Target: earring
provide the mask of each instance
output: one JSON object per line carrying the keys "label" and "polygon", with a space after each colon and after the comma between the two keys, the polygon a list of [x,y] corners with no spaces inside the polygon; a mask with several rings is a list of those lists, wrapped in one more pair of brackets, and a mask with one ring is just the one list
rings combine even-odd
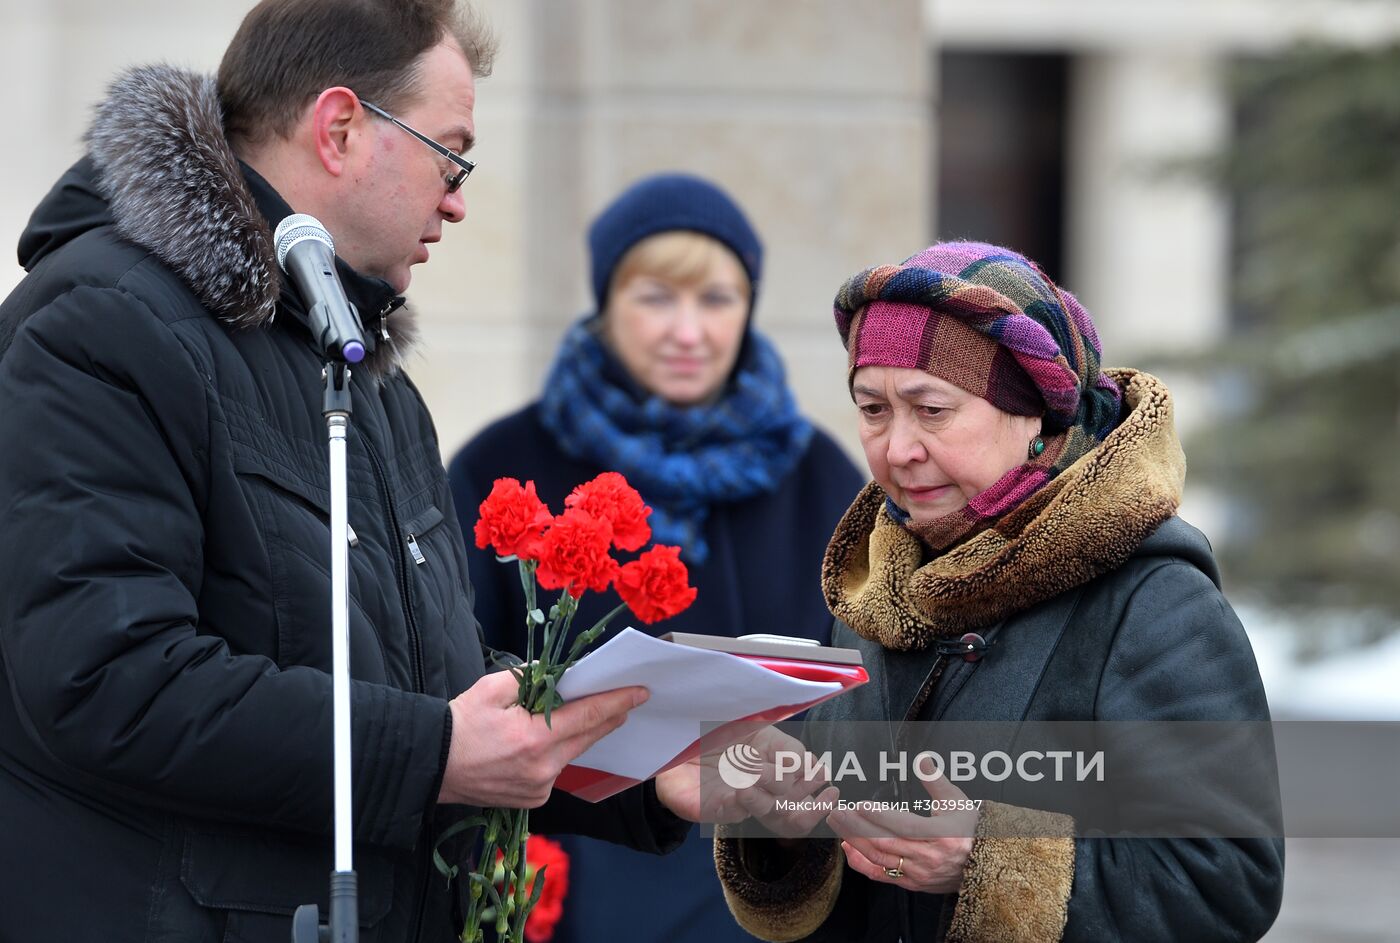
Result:
{"label": "earring", "polygon": [[1045,451],[1045,443],[1042,437],[1038,435],[1029,441],[1027,452],[1027,460],[1032,461],[1039,457]]}

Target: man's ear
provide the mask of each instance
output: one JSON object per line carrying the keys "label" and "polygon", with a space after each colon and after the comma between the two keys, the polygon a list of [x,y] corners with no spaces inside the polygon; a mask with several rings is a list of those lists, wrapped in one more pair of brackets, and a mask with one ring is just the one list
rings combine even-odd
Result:
{"label": "man's ear", "polygon": [[367,117],[356,96],[350,89],[340,86],[322,90],[312,108],[312,140],[319,162],[330,175],[338,177],[346,173],[355,148],[364,146],[364,128]]}

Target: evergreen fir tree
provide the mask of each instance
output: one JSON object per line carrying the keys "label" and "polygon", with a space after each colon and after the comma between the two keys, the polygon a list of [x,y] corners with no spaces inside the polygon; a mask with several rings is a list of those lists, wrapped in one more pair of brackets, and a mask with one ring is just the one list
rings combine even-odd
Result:
{"label": "evergreen fir tree", "polygon": [[1371,50],[1301,49],[1282,56],[1245,62],[1236,69],[1238,129],[1222,165],[1226,184],[1236,198],[1234,307],[1237,331],[1211,363],[1218,376],[1223,420],[1188,444],[1194,470],[1228,498],[1235,513],[1217,549],[1233,583],[1246,585],[1273,606],[1342,608],[1370,611],[1377,625],[1395,626],[1400,618],[1400,45]]}

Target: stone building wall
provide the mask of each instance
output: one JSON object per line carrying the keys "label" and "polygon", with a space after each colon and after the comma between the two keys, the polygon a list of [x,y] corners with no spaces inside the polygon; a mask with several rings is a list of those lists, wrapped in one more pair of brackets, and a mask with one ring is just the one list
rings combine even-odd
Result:
{"label": "stone building wall", "polygon": [[[588,304],[583,233],[593,214],[631,180],[656,170],[683,169],[714,177],[744,204],[767,243],[768,256],[757,319],[780,346],[802,406],[855,450],[852,414],[844,387],[843,353],[830,319],[830,300],[841,279],[866,265],[902,257],[929,238],[930,95],[928,41],[919,0],[763,0],[696,0],[680,4],[629,0],[483,0],[478,5],[500,35],[502,47],[495,74],[481,84],[477,114],[479,170],[466,185],[467,221],[449,231],[408,292],[426,322],[422,356],[411,368],[437,419],[445,455],[491,419],[535,396],[560,333]],[[144,0],[138,5],[82,0],[1,0],[0,81],[8,92],[4,174],[0,174],[0,244],[12,247],[31,210],[62,169],[81,153],[81,134],[110,77],[125,66],[160,60],[211,71],[249,4],[240,0]],[[22,272],[12,263],[0,266],[0,292],[10,289]]]}

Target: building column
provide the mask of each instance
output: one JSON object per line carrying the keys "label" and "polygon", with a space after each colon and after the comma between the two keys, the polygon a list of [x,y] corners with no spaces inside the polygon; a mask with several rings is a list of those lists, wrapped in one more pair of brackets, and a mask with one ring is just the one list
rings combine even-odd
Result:
{"label": "building column", "polygon": [[[1229,328],[1229,208],[1226,194],[1209,180],[1202,160],[1216,155],[1228,140],[1230,117],[1221,55],[1134,49],[1081,56],[1072,64],[1068,197],[1067,282],[1093,315],[1104,345],[1106,365],[1144,365],[1145,358],[1201,351],[1216,342]],[[1184,438],[1211,420],[1210,377],[1151,365],[1173,392],[1177,432]],[[1209,491],[1190,487],[1183,513],[1209,533],[1221,524],[1220,509]]]}
{"label": "building column", "polygon": [[1210,343],[1223,333],[1227,323],[1229,242],[1227,198],[1206,177],[1204,167],[1187,165],[1215,155],[1227,140],[1229,117],[1219,61],[1212,56],[1137,51],[1093,54],[1075,59],[1071,72],[1071,122],[1069,148],[1067,279],[1097,319],[1111,362],[1131,362],[1140,352],[1189,351]]}

